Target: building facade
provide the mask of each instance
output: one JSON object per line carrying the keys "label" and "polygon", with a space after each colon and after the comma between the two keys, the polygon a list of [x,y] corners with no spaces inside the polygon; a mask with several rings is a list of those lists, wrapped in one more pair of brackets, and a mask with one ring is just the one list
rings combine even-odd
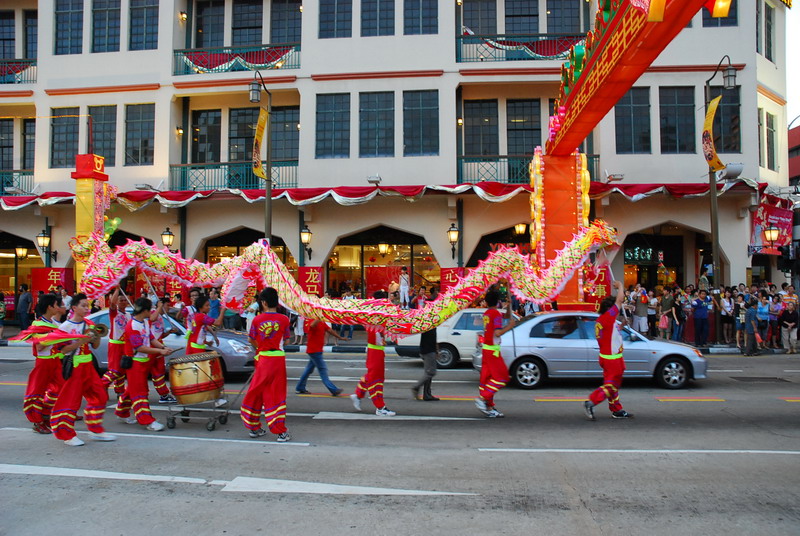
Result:
{"label": "building facade", "polygon": [[[210,262],[237,252],[264,232],[263,185],[251,169],[253,134],[260,107],[268,105],[265,91],[259,104],[251,103],[248,90],[256,72],[271,95],[270,165],[276,195],[271,212],[273,242],[288,267],[323,266],[326,286],[335,292],[347,286],[363,293],[402,265],[411,267],[417,285],[438,284],[443,268],[471,266],[500,243],[525,244],[528,235],[515,235],[514,224],[531,221],[527,193],[494,196],[479,188],[457,188],[474,183],[528,184],[527,167],[535,146],[543,144],[565,54],[594,23],[596,1],[567,0],[269,0],[7,0],[0,8],[0,169],[4,209],[0,214],[0,291],[13,291],[37,265],[72,266],[67,243],[74,233],[73,180],[75,154],[94,153],[105,157],[106,172],[121,194],[108,215],[121,218],[119,236],[143,237],[160,244],[160,234],[169,226],[183,255]],[[720,242],[725,283],[778,276],[772,257],[748,254],[744,237],[749,236],[752,210],[761,203],[757,182],[779,187],[789,185],[787,150],[785,16],[788,6],[779,0],[733,1],[728,18],[714,19],[702,10],[583,143],[597,185],[593,212],[618,228],[625,246],[612,262],[616,275],[651,286],[671,280],[693,282],[708,261],[710,222],[707,195],[665,195],[656,187],[707,183],[707,167],[700,148],[706,82],[720,65],[736,67],[736,87],[724,90],[721,71],[709,82],[710,97],[723,96],[713,132],[722,162],[741,164],[740,185],[719,196]],[[56,258],[42,256],[34,238],[48,224]],[[299,239],[304,226],[312,231],[311,256]],[[632,194],[624,188],[652,184],[652,195]],[[455,223],[460,239],[451,245],[446,231]],[[624,175],[611,194],[599,186]],[[409,194],[412,186],[447,186]]]}

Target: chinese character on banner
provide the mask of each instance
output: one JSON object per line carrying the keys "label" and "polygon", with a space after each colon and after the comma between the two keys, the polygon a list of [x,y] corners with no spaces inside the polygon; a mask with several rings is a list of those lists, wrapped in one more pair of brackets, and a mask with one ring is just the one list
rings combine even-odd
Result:
{"label": "chinese character on banner", "polygon": [[70,268],[33,268],[31,271],[31,288],[33,296],[37,296],[39,291],[47,292],[54,292],[58,286],[65,288],[70,295],[75,291],[73,270]]}
{"label": "chinese character on banner", "polygon": [[441,274],[440,287],[440,292],[444,292],[449,288],[456,285],[458,282],[460,277],[463,277],[464,273],[464,268],[444,268],[443,266],[440,270]]}
{"label": "chinese character on banner", "polygon": [[584,302],[598,304],[605,298],[611,294],[612,290],[612,282],[610,268],[607,264],[596,269],[592,267],[585,273],[584,287],[585,287],[584,298]]}
{"label": "chinese character on banner", "polygon": [[323,291],[322,271],[322,267],[298,267],[298,273],[299,283],[302,289],[308,294],[320,297]]}

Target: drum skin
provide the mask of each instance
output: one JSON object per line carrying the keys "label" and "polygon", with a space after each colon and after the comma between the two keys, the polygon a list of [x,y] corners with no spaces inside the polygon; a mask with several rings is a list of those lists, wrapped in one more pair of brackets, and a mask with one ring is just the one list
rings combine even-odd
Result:
{"label": "drum skin", "polygon": [[207,352],[175,358],[169,361],[171,390],[180,404],[189,405],[216,400],[221,397],[224,384],[221,366],[217,352]]}

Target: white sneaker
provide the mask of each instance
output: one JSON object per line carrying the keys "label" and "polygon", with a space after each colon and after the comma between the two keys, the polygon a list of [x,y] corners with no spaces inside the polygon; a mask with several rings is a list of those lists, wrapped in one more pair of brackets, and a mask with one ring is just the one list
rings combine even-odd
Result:
{"label": "white sneaker", "polygon": [[114,441],[118,438],[113,435],[105,432],[99,433],[88,432],[90,439],[97,441],[109,442],[110,441]]}
{"label": "white sneaker", "polygon": [[386,406],[382,407],[384,408],[376,409],[376,415],[381,416],[395,416],[396,412],[389,410]]}
{"label": "white sneaker", "polygon": [[478,409],[485,415],[489,416],[489,409],[485,401],[481,398],[476,398],[475,400],[475,404]]}
{"label": "white sneaker", "polygon": [[226,404],[227,404],[227,400],[223,398],[222,398],[215,400],[215,407],[220,407]]}
{"label": "white sneaker", "polygon": [[131,425],[139,423],[138,422],[135,416],[132,415],[127,418],[123,419],[123,423]]}
{"label": "white sneaker", "polygon": [[493,408],[486,412],[486,416],[490,418],[503,418],[504,414],[494,408]]}
{"label": "white sneaker", "polygon": [[156,431],[156,432],[164,430],[165,426],[157,421],[153,422],[147,426],[147,430],[152,431]]}
{"label": "white sneaker", "polygon": [[361,401],[357,396],[356,394],[351,394],[350,396],[351,402],[352,400],[353,405],[357,411],[361,411]]}
{"label": "white sneaker", "polygon": [[76,446],[82,446],[86,443],[80,439],[76,436],[72,438],[63,442],[67,445],[75,447]]}

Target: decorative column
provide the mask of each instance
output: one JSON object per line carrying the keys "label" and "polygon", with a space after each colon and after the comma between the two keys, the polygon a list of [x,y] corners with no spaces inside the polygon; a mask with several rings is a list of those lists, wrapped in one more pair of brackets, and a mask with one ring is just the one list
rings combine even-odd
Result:
{"label": "decorative column", "polygon": [[[108,177],[104,169],[104,157],[92,154],[76,155],[76,171],[71,173],[71,177],[76,180],[75,223],[75,238],[87,237],[96,232],[100,233],[104,232],[104,220],[105,212],[110,207],[110,203],[116,194],[116,188],[108,184]],[[75,277],[80,291],[85,266],[82,262],[76,261]]]}

